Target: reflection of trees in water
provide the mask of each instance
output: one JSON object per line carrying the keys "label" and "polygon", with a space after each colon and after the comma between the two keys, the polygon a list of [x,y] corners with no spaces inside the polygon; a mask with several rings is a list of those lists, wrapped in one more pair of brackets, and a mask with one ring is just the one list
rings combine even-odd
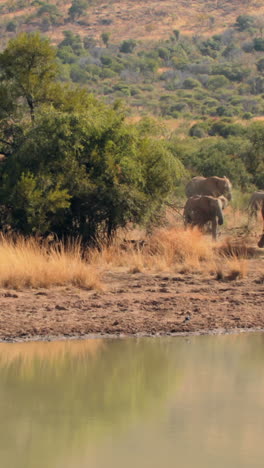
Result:
{"label": "reflection of trees in water", "polygon": [[102,436],[107,427],[112,431],[128,426],[139,418],[145,418],[160,406],[169,391],[175,387],[176,377],[175,359],[171,356],[170,349],[165,343],[158,340],[95,340],[77,343],[69,342],[21,345],[0,345],[0,406],[2,425],[0,432],[0,449],[2,465],[6,468],[54,467],[60,458],[67,457],[67,451],[82,450],[90,441]]}

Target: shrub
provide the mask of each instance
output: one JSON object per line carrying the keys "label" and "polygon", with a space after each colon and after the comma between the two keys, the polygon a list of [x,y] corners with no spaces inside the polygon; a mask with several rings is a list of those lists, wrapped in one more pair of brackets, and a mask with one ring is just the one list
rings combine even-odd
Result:
{"label": "shrub", "polygon": [[203,138],[207,136],[206,127],[207,126],[202,126],[202,124],[195,124],[190,128],[189,133],[190,137]]}
{"label": "shrub", "polygon": [[14,21],[9,21],[6,26],[6,31],[9,32],[15,32],[17,28],[17,23]]}
{"label": "shrub", "polygon": [[250,120],[253,116],[254,115],[250,112],[245,112],[242,116],[242,118],[246,120]]}
{"label": "shrub", "polygon": [[124,40],[119,48],[120,52],[125,53],[132,53],[135,48],[137,44],[137,42],[135,40],[131,39],[127,40]]}
{"label": "shrub", "polygon": [[222,136],[222,137],[226,138],[229,136],[240,136],[244,135],[246,131],[244,127],[242,125],[236,124],[230,124],[220,121],[218,121],[213,124],[209,130],[209,135],[213,136],[218,135]]}
{"label": "shrub", "polygon": [[217,89],[228,86],[229,82],[229,80],[223,75],[216,75],[208,80],[207,84],[207,88],[213,91],[214,91]]}
{"label": "shrub", "polygon": [[253,42],[254,49],[257,51],[264,51],[264,38],[255,38]]}
{"label": "shrub", "polygon": [[196,88],[201,86],[200,82],[199,81],[192,78],[188,78],[184,80],[183,84],[183,88],[186,89],[191,89]]}
{"label": "shrub", "polygon": [[241,15],[237,17],[235,25],[241,32],[250,28],[254,25],[254,17],[253,17],[249,15]]}

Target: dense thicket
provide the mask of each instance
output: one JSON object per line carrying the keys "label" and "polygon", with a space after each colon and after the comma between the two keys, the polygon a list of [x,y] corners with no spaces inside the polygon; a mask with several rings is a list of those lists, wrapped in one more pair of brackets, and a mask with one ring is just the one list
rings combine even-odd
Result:
{"label": "dense thicket", "polygon": [[110,237],[117,228],[129,222],[145,222],[159,211],[168,196],[172,193],[184,172],[182,164],[172,154],[164,141],[152,138],[146,126],[137,127],[125,124],[123,111],[118,105],[108,106],[100,102],[83,89],[63,86],[56,81],[56,63],[54,57],[55,52],[46,39],[42,39],[38,34],[30,35],[23,34],[11,41],[0,57],[1,82],[0,87],[0,152],[3,156],[0,169],[1,228],[9,227],[23,233],[45,233],[51,231],[61,237],[67,235],[81,235],[86,241],[96,241],[106,236]]}

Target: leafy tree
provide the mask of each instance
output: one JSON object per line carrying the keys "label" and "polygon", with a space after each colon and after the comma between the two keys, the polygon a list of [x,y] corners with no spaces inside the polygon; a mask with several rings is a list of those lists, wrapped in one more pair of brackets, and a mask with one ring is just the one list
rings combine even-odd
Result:
{"label": "leafy tree", "polygon": [[88,2],[85,0],[73,0],[72,3],[72,4],[68,11],[68,14],[71,21],[74,21],[84,14],[88,7]]}
{"label": "leafy tree", "polygon": [[83,44],[80,36],[77,34],[72,33],[72,31],[67,30],[63,32],[64,36],[64,38],[59,44],[59,49],[63,47],[71,47],[73,53],[77,54],[75,55],[80,55],[83,51]]}
{"label": "leafy tree", "polygon": [[101,37],[102,41],[107,48],[109,41],[110,37],[110,33],[109,32],[105,32],[101,34]]}
{"label": "leafy tree", "polygon": [[147,219],[161,207],[168,194],[172,191],[183,172],[181,164],[171,155],[162,142],[157,142],[139,134],[136,130],[126,126],[123,122],[123,118],[111,109],[96,103],[91,103],[89,111],[81,111],[77,113],[56,111],[45,113],[37,119],[34,126],[27,133],[24,142],[14,156],[5,162],[2,175],[2,199],[5,199],[9,207],[9,222],[13,228],[25,233],[54,231],[58,236],[71,235],[81,235],[86,240],[95,240],[105,235],[109,238],[118,226],[124,226],[128,222],[141,222]]}
{"label": "leafy tree", "polygon": [[[117,105],[110,107],[101,103],[83,89],[73,89],[56,83],[55,53],[48,43],[37,35],[30,36],[22,35],[15,41],[11,41],[1,56],[2,82],[0,88],[0,121],[2,133],[0,140],[0,152],[6,155],[0,167],[0,198],[4,215],[1,219],[1,227],[8,225],[18,232],[29,234],[36,232],[44,234],[51,231],[61,237],[69,235],[81,235],[85,241],[94,242],[111,237],[117,228],[129,222],[147,222],[160,210],[166,199],[172,192],[184,172],[183,166],[168,149],[165,142],[152,137],[147,133],[125,123],[122,110]],[[27,101],[29,91],[34,98],[34,118],[29,119],[24,106],[19,108],[20,99]]]}
{"label": "leafy tree", "polygon": [[239,31],[243,31],[248,29],[252,27],[254,24],[254,17],[253,17],[249,15],[239,15],[236,20],[235,27],[239,29]]}
{"label": "leafy tree", "polygon": [[43,4],[39,9],[37,13],[37,16],[43,16],[47,19],[49,20],[50,24],[55,24],[57,23],[59,18],[62,16],[58,9],[56,5],[52,4]]}
{"label": "leafy tree", "polygon": [[254,178],[254,181],[259,188],[263,189],[264,185],[264,155],[263,151],[264,143],[264,125],[261,123],[253,123],[248,130],[248,137],[251,145],[244,158],[246,166],[249,172],[253,174]]}
{"label": "leafy tree", "polygon": [[3,84],[7,83],[8,93],[11,93],[14,99],[16,96],[16,103],[19,107],[19,99],[22,99],[28,106],[32,120],[34,120],[36,107],[39,105],[50,101],[52,88],[57,71],[57,65],[55,60],[56,52],[50,45],[49,41],[40,37],[39,33],[27,35],[23,33],[10,41],[6,49],[0,55],[0,65],[1,73],[0,78]]}

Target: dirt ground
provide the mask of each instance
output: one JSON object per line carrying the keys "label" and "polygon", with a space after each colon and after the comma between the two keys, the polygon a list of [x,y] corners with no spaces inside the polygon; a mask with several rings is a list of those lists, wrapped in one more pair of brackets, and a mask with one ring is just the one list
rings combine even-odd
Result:
{"label": "dirt ground", "polygon": [[65,337],[83,337],[93,335],[113,335],[117,336],[189,333],[208,333],[213,331],[226,332],[242,329],[264,329],[264,259],[253,259],[249,261],[247,278],[232,281],[228,280],[218,280],[214,277],[195,274],[163,274],[153,275],[142,273],[106,272],[103,279],[105,287],[103,291],[97,292],[69,287],[33,290],[0,290],[0,340],[5,341],[40,339],[48,340]]}

